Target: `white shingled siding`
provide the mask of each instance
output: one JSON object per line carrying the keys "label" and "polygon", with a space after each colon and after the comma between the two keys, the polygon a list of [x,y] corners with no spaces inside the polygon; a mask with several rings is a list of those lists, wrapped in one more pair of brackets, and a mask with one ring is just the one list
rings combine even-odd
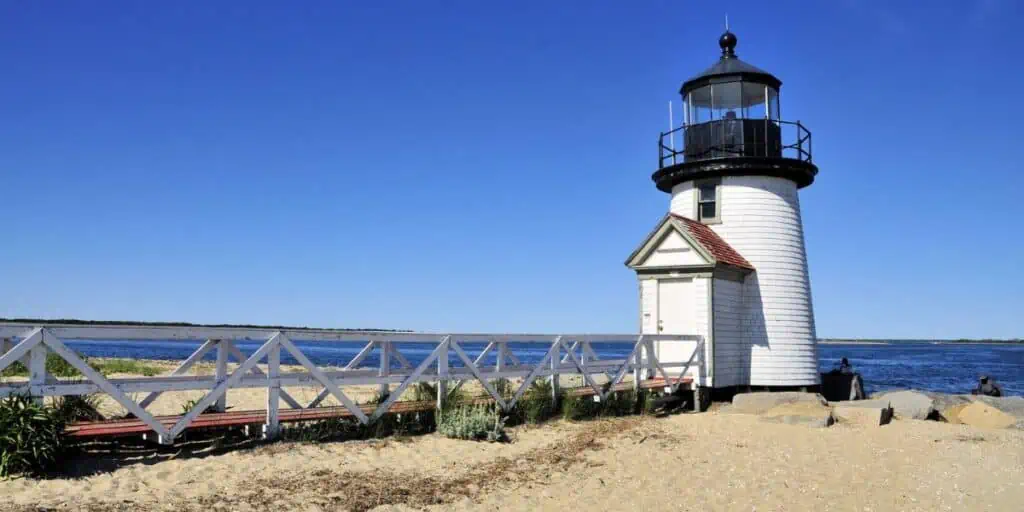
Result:
{"label": "white shingled siding", "polygon": [[[703,336],[706,341],[708,340],[710,320],[710,315],[708,306],[708,289],[711,278],[696,278],[694,282],[694,307],[695,313],[694,324],[695,334]],[[705,377],[710,374],[710,370],[709,365],[712,364],[711,357],[712,352],[710,343],[705,343],[703,357],[706,362],[705,371]],[[703,386],[713,386],[714,384],[708,380],[698,381],[696,379],[700,374],[694,370],[693,375],[698,385]]]}
{"label": "white shingled siding", "polygon": [[[741,332],[750,350],[723,352],[720,344],[716,355],[716,386],[724,386],[720,371],[733,365],[740,365],[739,376],[748,371],[750,385],[813,385],[818,383],[816,339],[797,187],[794,182],[780,178],[757,176],[722,177],[719,191],[721,223],[711,225],[712,229],[754,265],[756,272],[747,276],[743,288]],[[693,218],[695,197],[691,181],[674,187],[670,208],[673,213]],[[716,342],[719,327],[716,322]],[[750,358],[747,363],[741,356]]]}
{"label": "white shingled siding", "polygon": [[743,292],[744,286],[742,282],[723,279],[716,279],[714,283],[714,352],[715,356],[714,385],[721,387],[749,384],[750,352],[750,337],[745,335],[742,326],[743,306]]}

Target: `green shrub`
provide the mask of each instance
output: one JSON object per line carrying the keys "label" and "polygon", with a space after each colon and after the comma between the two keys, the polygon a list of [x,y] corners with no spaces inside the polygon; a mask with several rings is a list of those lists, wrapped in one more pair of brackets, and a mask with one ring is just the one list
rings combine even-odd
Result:
{"label": "green shrub", "polygon": [[576,421],[602,417],[615,417],[635,414],[638,409],[638,401],[637,394],[631,390],[611,393],[604,401],[598,402],[594,400],[594,395],[576,396],[568,396],[563,399],[562,406],[563,419]]}
{"label": "green shrub", "polygon": [[637,403],[638,405],[637,394],[632,390],[628,390],[611,393],[602,405],[602,415],[617,417],[631,415],[637,413]]}
{"label": "green shrub", "polygon": [[562,400],[562,414],[564,419],[572,421],[576,421],[593,418],[599,416],[603,405],[599,402],[595,402],[592,395],[580,396],[569,395]]}
{"label": "green shrub", "polygon": [[332,418],[285,426],[281,432],[281,440],[292,441],[317,444],[324,442],[354,439],[364,439],[369,437],[369,429],[354,418]]}
{"label": "green shrub", "polygon": [[[148,376],[155,376],[162,373],[163,369],[134,360],[126,359],[115,359],[97,362],[80,354],[76,354],[81,358],[93,369],[105,375],[118,373]],[[73,378],[82,376],[81,372],[76,368],[53,352],[47,354],[46,361],[46,371],[57,378]],[[24,377],[29,375],[27,367],[20,362],[15,362],[3,370],[1,377]]]}
{"label": "green shrub", "polygon": [[504,378],[500,378],[490,382],[496,393],[504,399],[508,399],[513,396],[515,390],[508,379]]}
{"label": "green shrub", "polygon": [[492,405],[479,405],[477,406],[461,406],[452,408],[441,413],[437,429],[442,434],[450,438],[468,440],[486,440],[494,442],[503,441],[507,439],[504,428],[507,418],[503,418]]}
{"label": "green shrub", "polygon": [[425,401],[436,400],[437,394],[437,387],[427,382],[421,382],[413,385],[413,401]]}
{"label": "green shrub", "polygon": [[[432,401],[437,399],[437,385],[425,382],[419,382],[413,388],[413,401]],[[451,407],[463,403],[470,398],[467,392],[461,388],[453,389],[455,387],[450,385],[448,394],[444,402],[446,407]]]}
{"label": "green shrub", "polygon": [[539,424],[551,418],[557,413],[556,404],[552,394],[552,385],[548,379],[540,380],[538,379],[533,382],[523,395],[517,406],[522,421],[532,424]]}
{"label": "green shrub", "polygon": [[654,409],[654,403],[659,397],[659,393],[652,391],[641,391],[641,395],[637,398],[640,405],[640,414],[652,414]]}
{"label": "green shrub", "polygon": [[9,396],[0,400],[0,476],[5,478],[13,475],[24,474],[37,475],[52,469],[59,460],[66,446],[64,435],[64,423],[52,410],[36,403],[33,399],[26,396]]}
{"label": "green shrub", "polygon": [[61,396],[56,398],[52,405],[52,413],[65,424],[88,421],[99,421],[105,419],[98,411],[101,401],[99,395],[92,394],[90,395],[81,395]]}
{"label": "green shrub", "polygon": [[[48,353],[46,359],[46,368],[47,372],[54,376],[63,378],[80,377],[81,373],[58,355],[54,353]],[[2,376],[7,377],[24,377],[29,375],[28,368],[20,362],[15,362],[3,370]],[[98,370],[96,366],[79,354],[82,358],[94,368]]]}
{"label": "green shrub", "polygon": [[[181,404],[181,414],[185,415],[189,413],[196,408],[199,404],[200,400],[185,400],[185,402]],[[217,413],[217,402],[213,402],[206,407],[206,410],[199,414]]]}
{"label": "green shrub", "polygon": [[163,373],[163,369],[158,367],[146,364],[140,361],[127,359],[113,359],[104,361],[94,365],[90,363],[92,366],[105,375],[112,374],[128,374],[148,376],[155,376]]}

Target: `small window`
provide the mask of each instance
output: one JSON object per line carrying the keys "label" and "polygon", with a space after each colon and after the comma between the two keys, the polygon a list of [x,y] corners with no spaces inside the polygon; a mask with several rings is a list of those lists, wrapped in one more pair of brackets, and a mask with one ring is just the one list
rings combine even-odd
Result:
{"label": "small window", "polygon": [[704,222],[716,222],[719,220],[718,197],[718,182],[704,182],[697,185],[697,216],[699,221]]}

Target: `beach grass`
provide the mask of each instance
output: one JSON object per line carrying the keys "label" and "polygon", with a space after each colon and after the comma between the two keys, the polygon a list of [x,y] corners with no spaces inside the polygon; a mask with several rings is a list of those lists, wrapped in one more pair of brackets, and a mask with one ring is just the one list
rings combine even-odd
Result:
{"label": "beach grass", "polygon": [[[163,368],[142,361],[127,359],[101,359],[97,360],[82,357],[90,367],[104,375],[117,374],[126,374],[148,376],[156,376],[164,372]],[[49,353],[46,359],[46,369],[49,374],[59,378],[74,378],[82,376],[81,372],[76,368],[56,354]],[[25,377],[29,376],[28,368],[20,362],[15,362],[3,370],[1,377]]]}

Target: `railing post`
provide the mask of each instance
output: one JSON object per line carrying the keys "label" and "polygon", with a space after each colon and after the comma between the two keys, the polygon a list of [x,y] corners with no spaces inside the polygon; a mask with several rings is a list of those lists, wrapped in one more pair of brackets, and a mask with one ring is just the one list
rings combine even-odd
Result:
{"label": "railing post", "polygon": [[448,383],[447,378],[449,374],[448,369],[448,338],[441,342],[443,347],[438,357],[437,363],[438,371],[437,396],[437,408],[439,411],[444,409],[447,400],[448,390]]}
{"label": "railing post", "polygon": [[[227,340],[217,340],[217,355],[215,371],[215,376],[217,383],[221,382],[227,378],[227,364],[229,353]],[[227,403],[227,392],[214,403],[213,409],[219,412],[225,412]]]}
{"label": "railing post", "polygon": [[495,370],[496,372],[500,372],[504,371],[506,364],[506,356],[507,346],[506,342],[499,341],[497,344],[497,356]]}
{"label": "railing post", "polygon": [[[28,368],[29,372],[29,382],[31,387],[41,386],[46,384],[47,379],[46,364],[47,350],[43,343],[31,348],[30,352]],[[42,405],[43,401],[43,397],[41,394],[37,396],[33,393],[33,400],[38,404]]]}
{"label": "railing post", "polygon": [[[391,350],[391,342],[384,341],[378,343],[381,349],[380,354],[379,377],[388,377],[390,374]],[[390,388],[390,383],[384,382],[378,385],[378,396],[381,400],[386,399],[389,394]]]}
{"label": "railing post", "polygon": [[656,369],[653,363],[654,355],[654,341],[646,338],[644,347],[646,358],[645,373],[648,380],[656,377]]}
{"label": "railing post", "polygon": [[801,124],[800,128],[802,132],[803,131],[807,133],[806,137],[808,145],[807,156],[807,162],[812,162],[813,158],[812,151],[812,138],[810,132],[804,129]]}
{"label": "railing post", "polygon": [[557,336],[553,342],[556,346],[554,353],[550,360],[550,368],[552,373],[550,377],[553,404],[557,407],[559,403],[561,393],[560,386],[560,378],[558,368],[561,363],[561,348],[558,347],[561,341],[561,336]]}
{"label": "railing post", "polygon": [[268,382],[268,386],[266,416],[266,421],[263,431],[263,435],[264,439],[269,440],[276,439],[280,432],[279,418],[280,388],[280,359],[281,347],[278,343],[269,352],[267,356],[268,360],[268,370],[267,374]]}
{"label": "railing post", "polygon": [[661,169],[663,167],[664,159],[664,147],[663,140],[664,134],[660,135],[658,143],[659,149],[658,165],[658,169]]}
{"label": "railing post", "polygon": [[12,339],[8,338],[3,338],[2,343],[0,343],[0,355],[4,354],[10,350],[13,349],[14,345]]}
{"label": "railing post", "polygon": [[627,361],[627,364],[632,363],[633,365],[633,370],[632,374],[633,378],[633,389],[635,396],[639,397],[641,375],[642,353],[642,347],[637,347],[636,345],[641,345],[643,338],[642,334],[637,340],[635,347],[634,345],[633,357],[633,361]]}
{"label": "railing post", "polygon": [[[580,365],[585,375],[587,373],[589,354],[588,347],[589,349],[589,343],[584,341],[580,343],[581,349],[580,361]],[[585,377],[584,379],[584,385],[586,382]]]}

